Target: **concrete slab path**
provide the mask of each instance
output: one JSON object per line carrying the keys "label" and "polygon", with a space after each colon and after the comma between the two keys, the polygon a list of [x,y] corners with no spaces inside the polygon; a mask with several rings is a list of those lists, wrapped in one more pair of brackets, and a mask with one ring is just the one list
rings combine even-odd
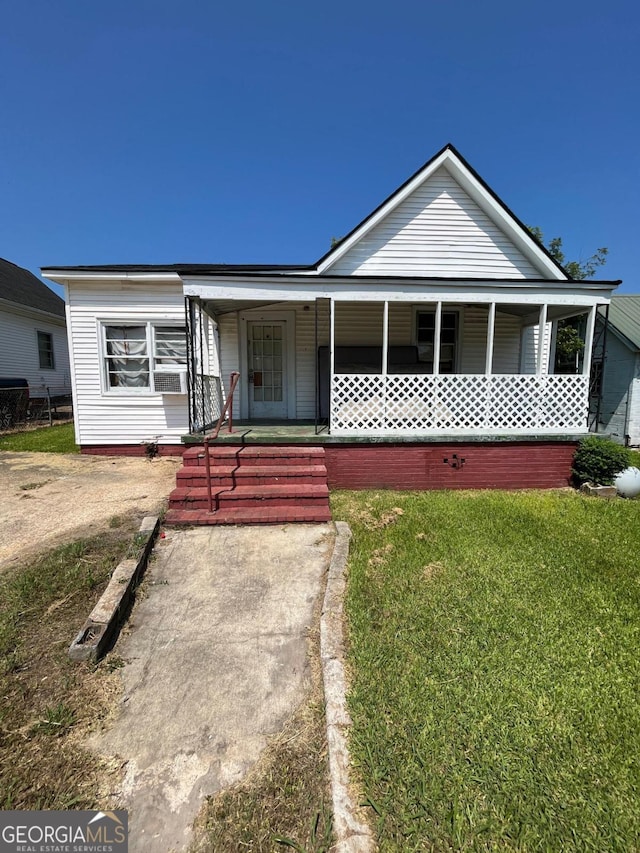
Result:
{"label": "concrete slab path", "polygon": [[104,755],[118,755],[128,763],[120,796],[130,815],[130,853],[184,851],[191,839],[191,827],[204,797],[240,780],[256,761],[271,735],[277,732],[303,698],[308,683],[306,630],[311,624],[332,551],[334,531],[330,523],[286,526],[217,527],[168,532],[156,549],[157,560],[148,569],[148,596],[135,608],[132,632],[118,642],[117,652],[127,661],[122,670],[124,694],[121,712],[108,730],[94,737],[92,747]]}

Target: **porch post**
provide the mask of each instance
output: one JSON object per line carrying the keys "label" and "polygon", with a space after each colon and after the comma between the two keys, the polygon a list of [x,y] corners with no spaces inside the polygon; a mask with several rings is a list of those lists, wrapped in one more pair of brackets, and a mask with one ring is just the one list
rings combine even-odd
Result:
{"label": "porch post", "polygon": [[433,369],[433,375],[439,375],[440,367],[441,329],[442,307],[442,302],[438,301],[436,304],[434,338]]}
{"label": "porch post", "polygon": [[585,338],[585,344],[583,362],[583,368],[582,373],[586,376],[590,376],[594,335],[596,306],[594,305],[589,309]]}
{"label": "porch post", "polygon": [[386,299],[383,304],[383,330],[382,353],[382,375],[386,376],[388,372],[388,314],[389,304]]}
{"label": "porch post", "polygon": [[543,357],[544,353],[546,340],[547,310],[547,305],[546,303],[540,306],[539,321],[539,330],[538,347],[536,371],[536,375],[542,375],[543,371],[544,359]]}
{"label": "porch post", "polygon": [[332,409],[333,403],[332,394],[333,380],[335,369],[335,299],[330,296],[330,338],[329,361],[329,419],[328,432],[331,433],[332,419]]}
{"label": "porch post", "polygon": [[487,338],[486,351],[485,374],[489,376],[492,372],[494,343],[495,325],[496,303],[491,302],[489,308]]}

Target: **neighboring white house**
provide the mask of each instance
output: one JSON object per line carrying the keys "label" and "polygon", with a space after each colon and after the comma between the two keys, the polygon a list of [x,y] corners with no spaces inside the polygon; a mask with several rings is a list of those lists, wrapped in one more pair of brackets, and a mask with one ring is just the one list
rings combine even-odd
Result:
{"label": "neighboring white house", "polygon": [[71,389],[71,378],[65,319],[65,302],[45,284],[30,272],[4,259],[0,259],[0,378],[12,378],[27,379],[32,397],[45,396],[48,388],[52,395],[70,394]]}
{"label": "neighboring white house", "polygon": [[603,340],[605,312],[601,311],[598,318],[600,336],[605,355],[602,376],[601,398],[597,414],[598,431],[608,434],[617,442],[634,446],[640,445],[640,294],[614,296],[609,307],[606,342]]}
{"label": "neighboring white house", "polygon": [[477,439],[573,440],[587,432],[590,359],[587,355],[580,375],[553,375],[553,325],[560,319],[586,314],[586,352],[590,354],[597,307],[607,305],[618,281],[573,281],[452,146],[446,146],[315,264],[294,266],[216,265],[45,267],[43,275],[65,286],[73,371],[77,441],[84,448],[115,448],[147,441],[178,446],[185,434],[199,434],[217,419],[232,370],[240,373],[236,413],[248,421],[326,421],[326,434],[358,441]]}

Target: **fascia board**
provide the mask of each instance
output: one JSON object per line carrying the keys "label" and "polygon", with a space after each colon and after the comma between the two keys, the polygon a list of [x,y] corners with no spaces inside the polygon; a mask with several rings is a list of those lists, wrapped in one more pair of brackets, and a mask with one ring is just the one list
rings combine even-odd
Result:
{"label": "fascia board", "polygon": [[510,282],[507,287],[494,280],[481,280],[465,283],[465,288],[447,281],[419,282],[408,280],[389,282],[364,281],[349,277],[341,280],[321,279],[312,282],[303,278],[283,284],[282,279],[219,279],[184,278],[183,283],[183,295],[215,300],[285,301],[309,301],[318,298],[332,298],[337,301],[413,301],[488,302],[539,305],[545,303],[571,306],[580,305],[606,304],[612,293],[611,285],[582,282],[554,282],[535,285],[525,279],[520,282]]}
{"label": "fascia board", "polygon": [[512,217],[494,197],[457,159],[452,153],[446,167],[453,177],[468,194],[490,217],[507,235],[516,246],[538,269],[543,270],[552,278],[561,281],[570,281],[569,277],[562,274],[558,268],[539,247],[533,237],[526,232],[519,222],[515,221]]}
{"label": "fascia board", "polygon": [[103,282],[110,281],[117,282],[125,280],[141,282],[175,282],[179,283],[181,279],[177,273],[137,273],[123,272],[97,273],[59,270],[55,271],[50,271],[46,269],[41,269],[41,276],[61,284],[72,281],[92,281]]}

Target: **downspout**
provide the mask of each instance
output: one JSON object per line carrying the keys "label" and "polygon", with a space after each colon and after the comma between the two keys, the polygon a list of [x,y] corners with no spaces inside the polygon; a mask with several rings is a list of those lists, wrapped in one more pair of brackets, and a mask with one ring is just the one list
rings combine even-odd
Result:
{"label": "downspout", "polygon": [[193,435],[194,429],[194,415],[192,395],[193,391],[192,373],[193,365],[193,349],[192,334],[191,311],[191,299],[187,295],[184,300],[185,306],[185,319],[187,351],[187,391],[188,405],[189,433]]}
{"label": "downspout", "polygon": [[202,424],[202,430],[204,435],[206,427],[205,385],[204,378],[204,359],[203,336],[203,331],[202,306],[200,300],[198,304],[199,309],[198,322],[200,353],[200,370],[201,402]]}
{"label": "downspout", "polygon": [[333,405],[332,392],[333,380],[335,369],[335,301],[333,295],[330,299],[330,355],[329,362],[330,366],[329,389],[329,416],[328,433],[331,434],[332,416],[332,403]]}
{"label": "downspout", "polygon": [[[600,419],[601,415],[602,397],[604,385],[607,356],[607,340],[609,320],[609,311],[610,305],[608,302],[605,309],[604,328],[602,338],[602,363],[600,380],[596,402],[595,433],[599,432]],[[627,443],[627,438],[626,434],[628,425],[628,394],[627,397],[627,411],[625,417],[625,443]]]}
{"label": "downspout", "polygon": [[316,297],[314,301],[314,354],[315,376],[315,409],[314,434],[318,436],[319,408],[319,379],[318,372],[319,368],[318,357],[318,297]]}

